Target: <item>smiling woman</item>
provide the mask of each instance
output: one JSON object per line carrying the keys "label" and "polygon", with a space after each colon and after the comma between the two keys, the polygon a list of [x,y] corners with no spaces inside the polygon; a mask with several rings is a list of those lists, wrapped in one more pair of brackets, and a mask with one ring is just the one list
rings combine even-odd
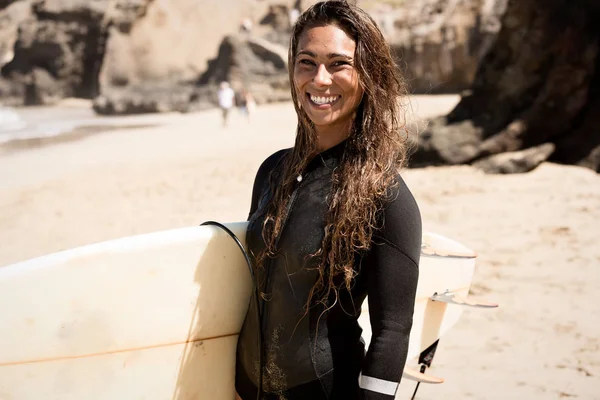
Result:
{"label": "smiling woman", "polygon": [[[250,209],[247,239],[261,297],[259,304],[251,303],[238,340],[236,375],[236,389],[241,399],[390,400],[395,395],[406,360],[416,291],[421,240],[421,219],[417,204],[398,172],[406,159],[405,131],[400,119],[399,98],[405,91],[386,42],[376,24],[364,11],[344,1],[332,0],[315,4],[298,18],[291,37],[288,66],[294,104],[298,117],[295,147],[277,152],[263,162],[256,176]],[[365,350],[358,321],[362,304],[368,294],[372,333],[370,347]]]}
{"label": "smiling woman", "polygon": [[354,115],[361,100],[364,92],[359,82],[358,74],[353,64],[356,45],[355,41],[347,35],[345,31],[334,25],[324,25],[308,28],[302,34],[298,43],[299,48],[294,65],[294,85],[298,93],[298,97],[305,110],[315,127],[320,147],[325,148],[331,147],[345,139],[349,134],[354,119]]}

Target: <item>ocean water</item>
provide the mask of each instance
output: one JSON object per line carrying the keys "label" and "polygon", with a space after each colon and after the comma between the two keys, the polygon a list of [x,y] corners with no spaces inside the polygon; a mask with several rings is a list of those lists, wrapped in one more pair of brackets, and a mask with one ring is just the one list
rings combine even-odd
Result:
{"label": "ocean water", "polygon": [[14,108],[0,106],[0,144],[31,139],[48,138],[71,133],[82,128],[111,128],[158,125],[167,120],[168,114],[149,114],[129,116],[98,116],[90,107],[76,106],[49,106]]}
{"label": "ocean water", "polygon": [[6,108],[0,108],[0,143],[8,141],[11,137],[18,136],[18,132],[23,131],[27,125],[23,119],[14,109]]}
{"label": "ocean water", "polygon": [[51,137],[70,132],[79,126],[94,122],[93,110],[74,108],[35,107],[19,109],[0,107],[0,143],[4,143],[19,140]]}

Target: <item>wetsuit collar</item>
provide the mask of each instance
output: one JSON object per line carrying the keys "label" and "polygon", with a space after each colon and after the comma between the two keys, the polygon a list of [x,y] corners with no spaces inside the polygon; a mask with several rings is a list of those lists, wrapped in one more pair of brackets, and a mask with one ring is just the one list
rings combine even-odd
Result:
{"label": "wetsuit collar", "polygon": [[312,159],[307,168],[307,172],[313,170],[320,166],[324,166],[330,168],[335,168],[339,163],[344,153],[346,146],[348,142],[348,139],[345,140],[334,146],[319,153]]}

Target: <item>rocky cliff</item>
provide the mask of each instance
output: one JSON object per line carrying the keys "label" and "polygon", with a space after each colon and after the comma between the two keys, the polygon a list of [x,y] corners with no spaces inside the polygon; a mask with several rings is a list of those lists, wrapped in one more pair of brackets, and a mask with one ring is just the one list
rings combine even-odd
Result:
{"label": "rocky cliff", "polygon": [[[286,73],[273,62],[287,46],[290,28],[288,12],[293,7],[307,8],[314,0],[203,0],[200,6],[197,0],[1,0],[0,5],[0,66],[3,65],[0,92],[3,102],[14,105],[47,104],[64,97],[94,98],[101,94],[98,104],[107,104],[112,97],[125,101],[128,91],[135,106],[99,106],[98,110],[144,111],[143,101],[152,93],[150,103],[162,102],[162,107],[148,106],[147,111],[181,109],[181,104],[167,106],[169,93],[158,94],[172,87],[179,91],[185,86],[192,100],[211,90],[188,87],[191,82],[212,83],[220,76],[231,76],[242,85],[257,84],[258,101],[284,99]],[[480,58],[494,38],[506,0],[412,0],[379,2],[364,0],[358,2],[378,21],[398,56],[398,64],[408,78],[413,93],[459,92],[469,86]],[[239,31],[243,18],[253,23],[251,41]],[[227,59],[225,48],[233,49],[231,58]],[[241,77],[238,71],[251,71]]]}
{"label": "rocky cliff", "polygon": [[106,38],[106,14],[104,1],[71,0],[67,1],[53,0],[42,1],[30,0],[13,1],[0,11],[2,47],[2,81],[0,87],[3,102],[10,104],[42,104],[51,103],[56,99],[72,96],[91,98],[99,92],[98,76],[103,57]]}
{"label": "rocky cliff", "polygon": [[106,88],[134,86],[157,82],[179,82],[183,80],[195,80],[206,68],[206,62],[216,54],[220,42],[225,35],[236,33],[243,18],[266,8],[268,4],[254,5],[254,0],[203,0],[200,6],[197,0],[3,0],[0,4],[0,95],[3,103],[12,105],[49,104],[58,99],[68,97],[94,98]]}

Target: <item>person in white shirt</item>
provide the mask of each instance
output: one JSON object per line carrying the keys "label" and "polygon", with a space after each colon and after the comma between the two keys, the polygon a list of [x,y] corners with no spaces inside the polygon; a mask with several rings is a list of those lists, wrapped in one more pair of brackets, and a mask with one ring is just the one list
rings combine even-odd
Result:
{"label": "person in white shirt", "polygon": [[229,111],[233,108],[235,101],[235,94],[229,83],[224,81],[225,82],[221,82],[220,87],[218,93],[218,100],[219,106],[222,110],[223,122],[223,126],[227,126],[227,122]]}
{"label": "person in white shirt", "polygon": [[289,16],[290,26],[293,27],[300,15],[300,10],[294,7],[289,12]]}

